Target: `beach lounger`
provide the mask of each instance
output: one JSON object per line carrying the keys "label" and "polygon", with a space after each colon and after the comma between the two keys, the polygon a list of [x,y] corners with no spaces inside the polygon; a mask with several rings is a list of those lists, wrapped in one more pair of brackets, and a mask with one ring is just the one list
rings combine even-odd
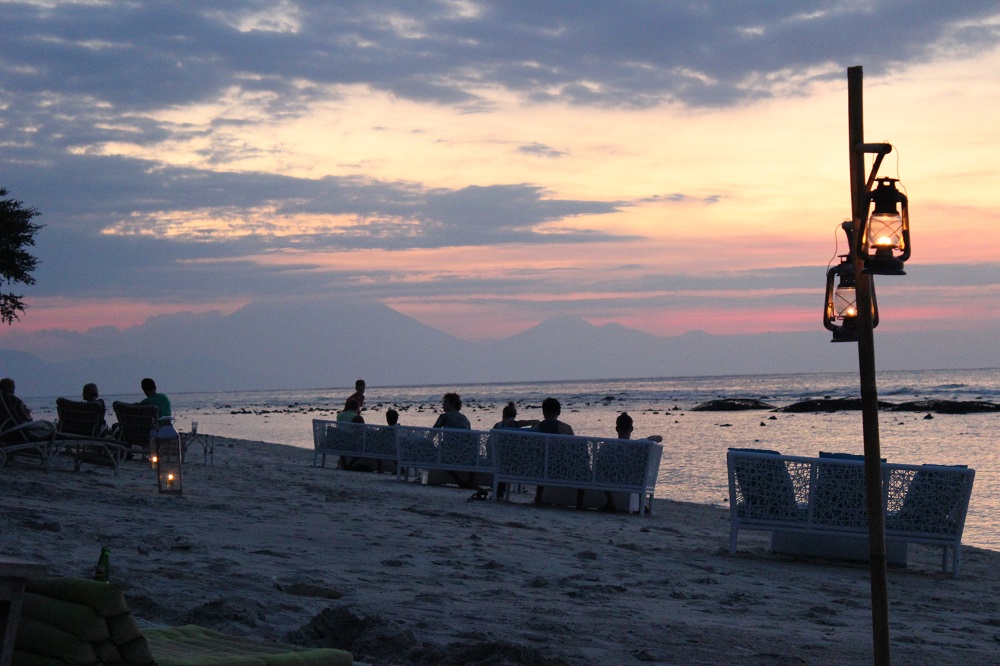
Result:
{"label": "beach lounger", "polygon": [[112,406],[117,418],[119,427],[117,434],[118,441],[127,449],[127,457],[137,456],[144,457],[150,456],[150,433],[158,427],[158,408],[154,405],[133,404],[115,401]]}
{"label": "beach lounger", "polygon": [[14,651],[12,666],[57,666],[61,664],[112,664],[126,666],[258,666],[351,666],[354,658],[346,651],[329,648],[311,648],[267,643],[232,637],[195,625],[141,630],[129,610],[121,590],[115,585],[82,578],[29,579],[26,585]]}
{"label": "beach lounger", "polygon": [[110,467],[117,476],[119,464],[124,455],[125,447],[110,436],[104,421],[104,406],[98,402],[76,401],[58,397],[56,402],[58,421],[57,419],[55,445],[72,452],[75,460],[75,469],[78,471],[84,463]]}
{"label": "beach lounger", "polygon": [[19,424],[4,400],[0,398],[0,467],[4,466],[13,455],[24,455],[38,458],[43,467],[47,467],[55,448],[54,443],[56,431],[54,424],[44,420],[36,420]]}

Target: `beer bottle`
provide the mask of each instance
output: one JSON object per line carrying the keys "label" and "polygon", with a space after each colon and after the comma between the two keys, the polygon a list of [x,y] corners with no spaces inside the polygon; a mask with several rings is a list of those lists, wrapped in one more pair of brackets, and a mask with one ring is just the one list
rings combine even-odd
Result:
{"label": "beer bottle", "polygon": [[98,562],[94,571],[94,579],[98,581],[107,582],[109,581],[110,571],[110,547],[104,546],[106,547],[102,547]]}

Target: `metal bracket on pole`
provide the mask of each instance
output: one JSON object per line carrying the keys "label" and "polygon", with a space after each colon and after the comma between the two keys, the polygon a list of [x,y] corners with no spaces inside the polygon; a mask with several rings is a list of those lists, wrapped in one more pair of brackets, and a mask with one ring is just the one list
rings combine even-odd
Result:
{"label": "metal bracket on pole", "polygon": [[876,177],[883,159],[886,154],[890,153],[892,149],[892,145],[888,143],[877,143],[873,144],[864,143],[855,145],[855,150],[862,153],[871,154],[876,155],[873,165],[866,182],[865,191],[867,193],[871,191],[872,185]]}

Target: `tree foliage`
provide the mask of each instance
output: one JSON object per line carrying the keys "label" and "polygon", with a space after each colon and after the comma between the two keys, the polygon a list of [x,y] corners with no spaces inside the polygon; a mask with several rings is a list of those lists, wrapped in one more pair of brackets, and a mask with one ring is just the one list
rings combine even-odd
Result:
{"label": "tree foliage", "polygon": [[[8,192],[5,188],[0,187],[0,280],[5,281],[7,285],[17,284],[32,285],[35,281],[30,273],[36,268],[37,259],[25,249],[34,245],[34,236],[42,226],[32,223],[31,219],[40,214],[35,209],[24,207],[21,201],[5,198]],[[24,312],[26,306],[22,301],[22,295],[3,291],[0,295],[0,321],[10,324],[19,319],[18,312]]]}

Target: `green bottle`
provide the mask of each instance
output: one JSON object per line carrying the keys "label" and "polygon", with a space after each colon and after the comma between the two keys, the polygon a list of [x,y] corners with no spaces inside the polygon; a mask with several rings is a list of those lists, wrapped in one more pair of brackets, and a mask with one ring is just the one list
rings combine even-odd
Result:
{"label": "green bottle", "polygon": [[109,582],[110,572],[110,547],[104,546],[106,547],[102,547],[98,562],[95,568],[94,575],[95,580],[103,582]]}

